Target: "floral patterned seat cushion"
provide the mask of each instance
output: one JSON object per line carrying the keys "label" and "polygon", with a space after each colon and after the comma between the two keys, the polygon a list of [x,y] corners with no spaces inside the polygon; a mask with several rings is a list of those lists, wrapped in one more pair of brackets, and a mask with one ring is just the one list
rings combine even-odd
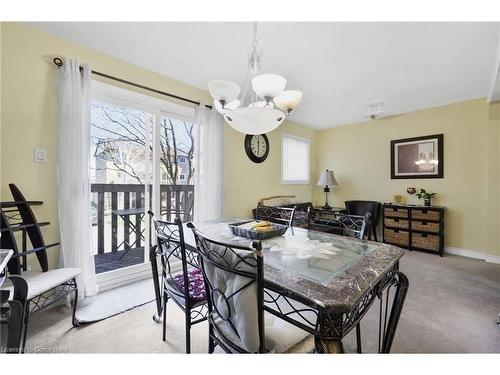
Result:
{"label": "floral patterned seat cushion", "polygon": [[[206,295],[202,271],[199,269],[193,269],[188,271],[189,289],[189,296],[192,300],[197,301],[201,301],[206,299]],[[185,291],[184,286],[184,281],[183,274],[181,273],[175,276],[174,276],[173,280],[178,289],[183,292]]]}

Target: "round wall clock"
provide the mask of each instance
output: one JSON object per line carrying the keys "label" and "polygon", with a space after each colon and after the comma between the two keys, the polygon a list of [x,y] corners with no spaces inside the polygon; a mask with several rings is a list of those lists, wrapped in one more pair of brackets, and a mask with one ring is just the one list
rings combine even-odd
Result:
{"label": "round wall clock", "polygon": [[267,157],[269,153],[269,142],[268,137],[264,134],[259,135],[246,135],[244,144],[246,153],[250,160],[256,163],[262,163]]}

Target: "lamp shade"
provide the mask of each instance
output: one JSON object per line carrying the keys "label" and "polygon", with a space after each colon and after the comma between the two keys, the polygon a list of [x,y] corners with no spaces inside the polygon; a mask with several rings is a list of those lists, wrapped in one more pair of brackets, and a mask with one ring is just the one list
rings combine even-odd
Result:
{"label": "lamp shade", "polygon": [[218,80],[214,80],[216,81],[211,81],[208,85],[209,91],[211,95],[215,100],[220,101],[225,101],[226,103],[230,103],[237,99],[237,98],[240,93],[240,87],[236,84],[232,82],[228,81]]}
{"label": "lamp shade", "polygon": [[283,121],[285,117],[283,113],[275,109],[271,109],[254,107],[241,107],[235,110],[227,111],[224,115],[225,120],[231,127],[240,132],[252,135],[264,134],[278,127]]}
{"label": "lamp shade", "polygon": [[260,74],[262,75],[255,76],[252,80],[252,86],[256,94],[262,98],[273,98],[278,96],[284,89],[286,85],[286,79],[280,75],[272,74]]}
{"label": "lamp shade", "polygon": [[338,183],[335,178],[334,173],[335,172],[327,170],[322,172],[319,179],[317,183],[318,186],[336,186],[339,184]]}
{"label": "lamp shade", "polygon": [[299,105],[303,95],[301,91],[295,90],[285,90],[278,96],[274,98],[274,102],[278,108],[283,110],[290,111]]}

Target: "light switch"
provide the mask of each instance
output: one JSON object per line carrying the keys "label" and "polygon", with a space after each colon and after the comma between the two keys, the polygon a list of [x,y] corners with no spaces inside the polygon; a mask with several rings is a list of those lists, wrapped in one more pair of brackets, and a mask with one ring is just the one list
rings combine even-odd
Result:
{"label": "light switch", "polygon": [[38,148],[34,150],[34,154],[35,162],[44,163],[46,162],[46,150],[44,149],[38,149]]}

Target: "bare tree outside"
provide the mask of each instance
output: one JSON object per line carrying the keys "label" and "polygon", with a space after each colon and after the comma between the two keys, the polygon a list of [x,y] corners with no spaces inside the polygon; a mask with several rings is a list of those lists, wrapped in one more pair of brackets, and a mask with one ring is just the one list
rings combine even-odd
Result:
{"label": "bare tree outside", "polygon": [[[93,152],[95,176],[95,181],[110,183],[131,183],[144,184],[145,179],[144,166],[146,121],[151,121],[148,114],[138,110],[96,101],[92,101],[91,133]],[[194,163],[194,157],[196,130],[192,123],[163,116],[160,119],[160,137],[161,184],[193,184],[195,168]]]}

